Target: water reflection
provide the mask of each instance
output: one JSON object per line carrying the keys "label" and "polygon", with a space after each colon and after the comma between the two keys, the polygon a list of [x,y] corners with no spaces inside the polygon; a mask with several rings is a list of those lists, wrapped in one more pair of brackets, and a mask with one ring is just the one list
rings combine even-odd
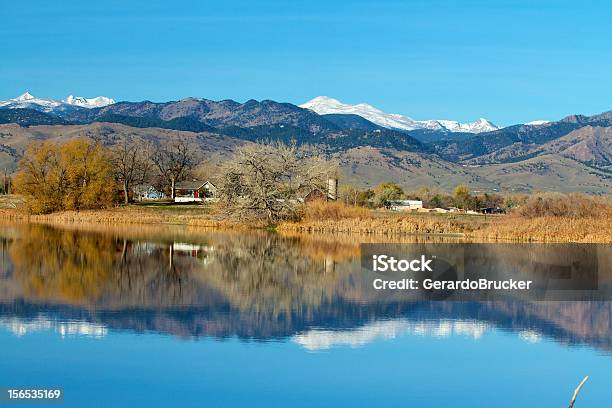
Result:
{"label": "water reflection", "polygon": [[477,339],[493,328],[513,331],[525,341],[535,342],[546,336],[564,344],[587,345],[609,353],[612,349],[612,302],[597,301],[583,302],[415,302],[396,294],[372,291],[360,268],[359,247],[354,237],[283,236],[264,233],[225,232],[178,228],[120,228],[91,230],[58,228],[41,225],[5,225],[0,230],[0,324],[19,335],[38,330],[53,330],[64,336],[105,336],[108,330],[151,331],[185,337],[238,337],[246,339],[292,341],[312,351],[338,346],[358,347],[379,339],[390,339],[400,335],[461,336]]}
{"label": "water reflection", "polygon": [[94,324],[84,321],[72,321],[64,322],[51,319],[42,315],[32,319],[25,319],[14,317],[6,317],[0,318],[0,326],[4,327],[14,334],[19,337],[32,333],[51,330],[57,332],[62,338],[66,337],[81,336],[100,338],[104,337],[108,331],[105,326],[98,324]]}
{"label": "water reflection", "polygon": [[450,320],[444,319],[423,321],[403,319],[394,319],[371,322],[355,329],[339,330],[331,330],[313,329],[294,336],[293,341],[312,351],[327,349],[338,346],[360,347],[379,339],[392,339],[405,334],[436,337],[465,336],[477,340],[486,332],[492,328],[491,324],[474,320]]}

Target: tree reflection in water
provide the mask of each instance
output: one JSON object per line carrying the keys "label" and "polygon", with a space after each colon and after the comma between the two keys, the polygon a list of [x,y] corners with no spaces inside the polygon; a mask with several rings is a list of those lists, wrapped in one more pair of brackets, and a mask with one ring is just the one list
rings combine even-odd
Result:
{"label": "tree reflection in water", "polygon": [[468,321],[515,331],[540,333],[568,344],[586,344],[608,351],[612,350],[612,302],[414,302],[397,295],[373,293],[360,268],[359,245],[353,237],[280,236],[276,234],[162,229],[112,229],[92,231],[26,224],[3,227],[0,231],[0,316],[33,319],[42,314],[65,320],[80,319],[114,328],[129,330],[149,330],[185,336],[203,336],[281,339],[318,329],[350,331],[362,327],[375,327],[380,330],[398,325],[371,325],[377,322],[400,319],[403,327],[416,327],[422,322]]}

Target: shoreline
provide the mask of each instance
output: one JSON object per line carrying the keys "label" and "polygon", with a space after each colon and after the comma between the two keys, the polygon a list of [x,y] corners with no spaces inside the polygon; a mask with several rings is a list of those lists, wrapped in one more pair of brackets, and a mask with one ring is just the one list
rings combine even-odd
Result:
{"label": "shoreline", "polygon": [[502,216],[482,216],[459,214],[453,215],[379,213],[372,212],[369,217],[322,220],[306,220],[298,222],[283,222],[273,228],[267,228],[261,225],[235,222],[217,219],[204,207],[173,208],[169,210],[162,210],[138,206],[128,206],[109,209],[78,211],[68,211],[43,215],[29,215],[18,209],[0,209],[0,220],[53,225],[69,225],[90,224],[126,226],[133,225],[184,226],[223,230],[274,231],[282,235],[293,234],[308,236],[334,236],[332,235],[379,237],[385,239],[414,236],[486,240],[492,241],[531,242],[602,243],[608,244],[612,243],[612,219],[605,215],[595,218],[543,217],[528,219],[508,215]]}

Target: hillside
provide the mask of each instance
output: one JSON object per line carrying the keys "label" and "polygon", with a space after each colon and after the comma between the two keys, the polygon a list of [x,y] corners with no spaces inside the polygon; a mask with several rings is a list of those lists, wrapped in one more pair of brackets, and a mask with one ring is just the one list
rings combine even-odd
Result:
{"label": "hillside", "polygon": [[66,124],[67,122],[58,116],[52,115],[32,109],[24,108],[17,109],[0,109],[0,124],[7,124],[12,123],[27,127],[28,126],[50,124],[50,125],[57,124]]}
{"label": "hillside", "polygon": [[612,170],[611,166],[612,160],[612,127],[597,127],[587,126],[574,131],[565,136],[547,143],[541,146],[540,151],[545,152],[556,153],[566,157],[596,166],[606,168]]}
{"label": "hillside", "polygon": [[[0,153],[0,165],[13,170],[24,148],[31,140],[85,136],[99,139],[111,145],[119,134],[126,133],[143,140],[156,141],[181,134],[190,135],[199,156],[213,164],[225,157],[239,144],[260,141],[276,141],[316,145],[339,160],[346,180],[362,187],[371,186],[384,181],[395,181],[410,189],[426,186],[449,190],[461,182],[479,190],[531,191],[535,190],[576,191],[601,194],[611,192],[612,161],[612,111],[592,116],[572,115],[555,122],[520,125],[475,134],[458,131],[450,132],[445,127],[421,128],[410,131],[393,129],[375,123],[355,113],[337,113],[323,114],[288,103],[250,100],[242,104],[232,100],[213,101],[206,99],[189,98],[178,101],[160,102],[118,102],[96,107],[93,98],[87,108],[61,101],[41,100],[43,109],[23,108],[20,101],[14,109],[0,108]],[[27,103],[31,105],[34,99],[27,97]],[[346,112],[361,112],[352,108]]]}
{"label": "hillside", "polygon": [[459,184],[467,184],[476,189],[487,190],[500,189],[499,184],[491,181],[471,169],[442,159],[434,155],[370,147],[358,147],[342,153],[338,155],[341,165],[343,178],[348,182],[365,187],[372,187],[383,182],[393,181],[412,189],[427,186],[449,191]]}
{"label": "hillside", "polygon": [[481,156],[465,161],[469,164],[514,162],[542,155],[555,154],[588,164],[593,167],[604,169],[610,169],[612,158],[612,127],[595,127],[589,125],[572,131],[566,135],[541,144],[535,143],[525,143],[517,142]]}
{"label": "hillside", "polygon": [[[467,184],[473,189],[490,191],[495,190],[519,191],[542,190],[567,191],[580,191],[592,193],[612,193],[612,184],[609,172],[595,169],[572,158],[551,154],[518,162],[469,166],[447,161],[434,154],[424,152],[399,150],[392,147],[380,148],[365,145],[331,151],[332,156],[338,159],[341,165],[343,183],[351,183],[361,187],[371,187],[381,182],[394,181],[411,190],[425,186],[434,187],[448,191],[458,184]],[[111,145],[121,133],[130,135],[138,140],[155,142],[163,139],[181,136],[192,140],[195,152],[206,172],[213,173],[220,162],[229,156],[236,147],[248,141],[212,132],[193,132],[154,128],[141,128],[112,123],[94,123],[81,125],[49,125],[22,127],[15,124],[0,125],[0,167],[12,169],[29,141],[48,139],[63,140],[76,137],[90,137]]]}
{"label": "hillside", "polygon": [[112,145],[120,135],[129,135],[137,141],[146,142],[153,142],[175,137],[184,137],[191,141],[197,156],[202,165],[215,165],[227,158],[236,147],[244,142],[230,137],[208,132],[179,132],[172,130],[156,128],[136,128],[114,123],[94,123],[85,125],[51,126],[33,126],[26,128],[12,124],[8,125],[0,125],[0,167],[12,170],[28,143],[33,140],[55,140],[60,141],[78,137],[85,137],[100,140],[105,144]]}
{"label": "hillside", "polygon": [[[62,111],[56,115],[29,109],[0,109],[0,123],[17,123],[23,126],[32,126],[42,124],[64,124],[117,123],[139,128],[160,128],[185,131],[214,133],[248,141],[272,140],[323,145],[332,152],[363,145],[370,145],[382,148],[392,148],[410,151],[428,151],[421,142],[403,132],[374,126],[365,126],[367,121],[354,118],[334,118],[330,120],[309,110],[300,108],[294,105],[266,100],[260,102],[251,100],[241,104],[232,100],[214,101],[203,99],[188,98],[180,101],[157,103],[147,101],[141,102],[121,102],[98,108],[85,109],[81,108],[70,112]],[[351,125],[357,121],[359,125]]]}
{"label": "hillside", "polygon": [[392,180],[410,189],[422,187],[432,187],[449,191],[459,184],[469,185],[473,190],[523,192],[540,191],[580,192],[594,194],[612,194],[612,172],[593,168],[576,160],[558,155],[550,154],[512,163],[494,164],[472,166],[462,165],[446,161],[434,155],[368,147],[361,147],[344,152],[338,156],[342,166],[342,173],[346,181],[365,187],[371,187],[379,183]]}
{"label": "hillside", "polygon": [[338,127],[315,113],[288,103],[280,103],[268,100],[260,101],[250,100],[242,104],[231,100],[213,101],[205,99],[188,98],[183,100],[160,103],[156,103],[148,101],[140,102],[120,102],[100,108],[76,111],[64,116],[67,121],[86,123],[97,121],[105,121],[108,116],[130,117],[145,118],[152,120],[170,121],[180,118],[190,118],[197,122],[211,127],[222,128],[235,126],[245,128],[267,125],[286,125],[298,127],[313,133],[339,131]]}
{"label": "hillside", "polygon": [[[448,160],[470,164],[478,164],[508,162],[523,160],[535,155],[550,153],[547,149],[538,147],[565,136],[578,129],[589,127],[599,127],[606,128],[612,126],[612,112],[608,112],[592,116],[572,115],[555,122],[550,122],[538,125],[516,125],[490,132],[482,133],[462,141],[448,140],[437,141],[429,144],[440,156]],[[586,136],[579,132],[578,137]],[[607,147],[609,153],[609,143]]]}
{"label": "hillside", "polygon": [[510,163],[481,165],[472,169],[477,173],[495,183],[505,190],[521,192],[543,191],[580,192],[594,194],[612,194],[612,172],[592,168],[578,161],[555,154],[547,154],[520,161]]}

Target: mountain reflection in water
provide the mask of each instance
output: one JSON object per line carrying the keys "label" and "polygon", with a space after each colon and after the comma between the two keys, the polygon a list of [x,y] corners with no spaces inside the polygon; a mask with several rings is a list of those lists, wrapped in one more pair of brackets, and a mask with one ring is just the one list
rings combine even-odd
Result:
{"label": "mountain reflection in water", "polygon": [[377,339],[386,339],[405,334],[432,336],[465,336],[476,339],[492,328],[515,332],[526,341],[539,341],[542,336],[570,345],[587,345],[608,354],[612,349],[612,301],[552,302],[499,301],[495,302],[414,302],[388,292],[372,291],[360,268],[359,245],[352,237],[281,236],[277,234],[209,231],[181,228],[148,228],[132,227],[90,230],[58,228],[40,225],[4,225],[0,230],[0,324],[19,335],[38,330],[56,330],[61,336],[81,335],[102,337],[110,330],[145,331],[188,337],[240,338],[258,340],[292,341],[312,351],[338,346],[359,347]]}

